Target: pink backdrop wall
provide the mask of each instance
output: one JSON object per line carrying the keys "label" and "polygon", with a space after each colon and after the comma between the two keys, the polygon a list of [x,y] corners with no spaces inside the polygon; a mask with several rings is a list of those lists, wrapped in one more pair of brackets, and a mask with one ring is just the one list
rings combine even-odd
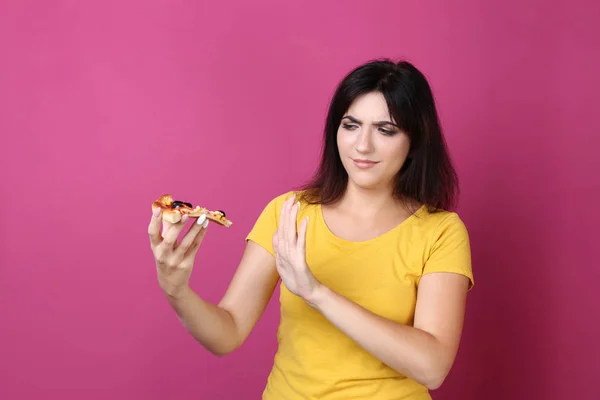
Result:
{"label": "pink backdrop wall", "polygon": [[406,57],[427,73],[434,87],[448,141],[462,179],[461,213],[471,232],[476,286],[470,295],[464,338],[455,367],[436,399],[599,399],[598,377],[600,296],[592,291],[600,275],[593,247],[598,245],[598,135],[599,7],[597,2],[507,1],[490,6],[478,1],[386,2],[359,1],[339,3],[258,1],[191,2],[129,1],[4,1],[0,6],[0,110],[2,198],[0,233],[0,399],[218,399],[259,398],[274,355],[278,305],[274,300],[245,345],[238,352],[221,359],[211,356],[184,331],[159,290],[146,232],[151,201],[164,192],[228,212],[235,225],[228,230],[213,226],[202,247],[192,280],[193,287],[208,300],[218,301],[236,268],[245,235],[267,201],[310,176],[317,161],[326,106],[336,82],[353,66],[376,56]]}

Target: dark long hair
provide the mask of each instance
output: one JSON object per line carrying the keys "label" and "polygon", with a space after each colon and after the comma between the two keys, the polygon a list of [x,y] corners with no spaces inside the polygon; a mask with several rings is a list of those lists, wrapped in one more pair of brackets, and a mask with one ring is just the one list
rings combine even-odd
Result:
{"label": "dark long hair", "polygon": [[394,62],[388,59],[380,59],[371,61],[352,70],[339,84],[330,103],[325,125],[321,162],[311,181],[300,188],[300,198],[311,204],[329,204],[338,200],[345,192],[349,178],[341,161],[337,144],[337,133],[342,117],[355,99],[361,95],[372,92],[379,92],[383,94],[391,116],[399,126],[410,138],[410,148],[407,159],[395,178],[394,195],[400,200],[415,200],[427,206],[430,211],[454,209],[459,190],[458,178],[450,158],[439,120],[432,91],[425,77],[417,68],[407,61]]}

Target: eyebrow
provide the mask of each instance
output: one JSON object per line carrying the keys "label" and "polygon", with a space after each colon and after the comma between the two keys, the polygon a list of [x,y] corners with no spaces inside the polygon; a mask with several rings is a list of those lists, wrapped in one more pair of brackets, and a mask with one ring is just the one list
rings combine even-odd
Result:
{"label": "eyebrow", "polygon": [[[398,129],[400,129],[401,128],[397,125],[389,121],[375,121],[372,125],[379,126],[385,126],[387,125],[392,126]],[[350,115],[346,115],[341,119],[347,119],[354,123],[361,125],[362,125],[362,122],[356,118]]]}

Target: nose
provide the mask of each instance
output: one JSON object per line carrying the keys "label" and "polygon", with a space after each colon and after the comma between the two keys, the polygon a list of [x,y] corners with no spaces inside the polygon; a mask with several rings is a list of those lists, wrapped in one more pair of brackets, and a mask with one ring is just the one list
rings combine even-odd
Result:
{"label": "nose", "polygon": [[356,151],[362,154],[367,154],[372,152],[373,150],[372,135],[368,129],[364,129],[356,138]]}

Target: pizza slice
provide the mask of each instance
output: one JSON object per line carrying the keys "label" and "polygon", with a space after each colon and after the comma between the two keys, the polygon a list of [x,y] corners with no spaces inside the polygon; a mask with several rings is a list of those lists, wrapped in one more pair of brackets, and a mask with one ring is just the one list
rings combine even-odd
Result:
{"label": "pizza slice", "polygon": [[165,194],[152,203],[152,209],[153,213],[159,207],[161,210],[163,220],[171,223],[175,223],[179,222],[184,214],[189,216],[191,218],[197,218],[204,214],[206,215],[206,218],[223,226],[230,227],[232,222],[226,218],[226,215],[224,211],[218,210],[212,211],[199,206],[193,207],[192,203],[180,201],[175,201],[170,194]]}

